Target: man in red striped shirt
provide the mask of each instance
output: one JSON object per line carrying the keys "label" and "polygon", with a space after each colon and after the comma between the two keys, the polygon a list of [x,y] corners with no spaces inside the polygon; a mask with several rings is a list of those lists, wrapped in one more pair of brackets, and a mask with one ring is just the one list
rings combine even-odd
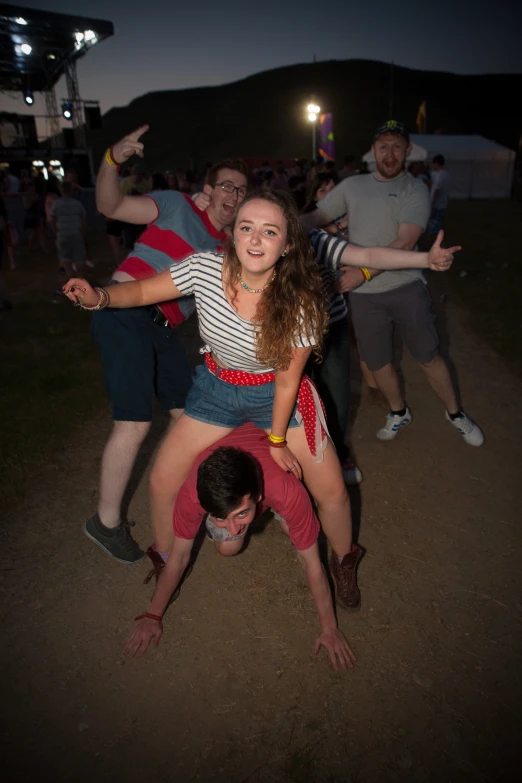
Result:
{"label": "man in red striped shirt", "polygon": [[[284,531],[288,534],[297,552],[316,606],[322,631],[315,643],[315,654],[323,646],[327,649],[333,668],[352,667],[356,658],[338,627],[333,608],[332,595],[319,556],[317,541],[320,527],[306,490],[298,479],[280,469],[271,457],[266,433],[248,422],[234,431],[205,451],[196,459],[191,472],[179,492],[173,516],[174,544],[164,567],[160,569],[156,589],[148,611],[136,618],[137,622],[126,643],[126,653],[132,657],[142,657],[151,641],[157,646],[163,631],[161,619],[189,563],[190,554],[204,514],[207,536],[214,541],[216,549],[221,555],[232,556],[239,553],[243,547],[249,526],[260,513],[270,507],[277,513]],[[358,592],[354,568],[353,589]]]}
{"label": "man in red striped shirt", "polygon": [[[103,453],[98,510],[85,524],[86,535],[121,563],[138,563],[145,555],[130,535],[127,524],[121,518],[122,500],[139,450],[152,422],[155,392],[163,410],[168,410],[175,421],[180,416],[192,381],[192,373],[183,342],[174,329],[193,313],[195,308],[192,295],[174,301],[126,310],[105,309],[93,313],[93,335],[102,355],[105,383],[112,407],[113,429]],[[126,196],[120,190],[118,168],[134,154],[143,157],[144,144],[139,140],[149,127],[144,126],[123,139],[108,150],[98,172],[96,188],[97,209],[109,219],[147,226],[131,253],[113,274],[112,284],[150,277],[161,272],[195,252],[217,251],[226,240],[225,228],[231,221],[247,190],[246,166],[241,160],[224,160],[209,169],[204,191],[211,199],[210,207],[202,213],[190,198],[176,191],[158,191],[143,196]]]}

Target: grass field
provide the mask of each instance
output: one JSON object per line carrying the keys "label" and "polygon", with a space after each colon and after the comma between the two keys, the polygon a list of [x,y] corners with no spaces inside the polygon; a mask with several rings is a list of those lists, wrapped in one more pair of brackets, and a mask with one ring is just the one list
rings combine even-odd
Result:
{"label": "grass field", "polygon": [[[20,268],[7,274],[8,291],[14,305],[12,310],[0,313],[2,382],[0,390],[0,404],[2,412],[0,427],[1,454],[0,461],[0,485],[4,510],[26,491],[39,467],[49,461],[54,461],[61,448],[74,435],[80,436],[82,422],[99,414],[107,404],[98,354],[90,335],[90,317],[53,292],[56,286],[53,250],[48,258],[39,253],[30,258],[29,253],[21,254]],[[95,271],[103,273],[103,265]]]}
{"label": "grass field", "polygon": [[522,377],[522,203],[518,201],[467,201],[451,203],[446,218],[446,246],[457,243],[464,247],[443,284],[449,293],[455,295],[470,313],[470,324],[476,333],[505,358],[511,370]]}
{"label": "grass field", "polygon": [[[0,313],[0,365],[2,369],[0,439],[2,445],[0,464],[0,485],[4,510],[26,490],[39,466],[53,460],[60,449],[74,437],[81,437],[82,422],[109,411],[104,391],[100,360],[90,334],[90,317],[54,294],[54,252],[45,257],[38,253],[32,255],[26,250],[21,256],[19,269],[7,274],[7,282],[14,305],[12,311]],[[513,371],[522,376],[522,204],[518,202],[454,202],[448,211],[446,224],[448,244],[459,243],[464,247],[453,270],[445,276],[436,276],[435,285],[451,297],[456,298],[469,310],[470,324],[477,334],[503,356]],[[97,259],[95,274],[102,280],[109,275],[109,257],[102,231],[92,238],[93,258]]]}

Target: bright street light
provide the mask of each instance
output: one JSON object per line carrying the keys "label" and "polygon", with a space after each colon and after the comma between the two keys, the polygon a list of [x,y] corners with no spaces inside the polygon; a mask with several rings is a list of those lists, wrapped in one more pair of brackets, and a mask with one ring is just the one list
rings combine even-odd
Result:
{"label": "bright street light", "polygon": [[308,120],[312,123],[312,159],[315,159],[316,155],[316,124],[320,111],[320,107],[314,103],[310,103],[307,107],[308,116]]}

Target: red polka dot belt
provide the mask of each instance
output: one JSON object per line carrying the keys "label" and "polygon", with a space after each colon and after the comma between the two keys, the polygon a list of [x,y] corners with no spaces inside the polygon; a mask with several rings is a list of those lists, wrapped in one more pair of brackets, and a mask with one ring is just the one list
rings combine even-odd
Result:
{"label": "red polka dot belt", "polygon": [[[328,432],[324,405],[313,382],[307,375],[303,375],[298,389],[296,418],[299,424],[303,423],[307,442],[311,453],[317,462],[321,462],[323,458],[323,453],[327,443]],[[243,386],[256,386],[274,382],[277,374],[270,372],[257,374],[236,370],[220,368],[209,353],[205,353],[205,363],[210,372],[221,380],[234,385]]]}

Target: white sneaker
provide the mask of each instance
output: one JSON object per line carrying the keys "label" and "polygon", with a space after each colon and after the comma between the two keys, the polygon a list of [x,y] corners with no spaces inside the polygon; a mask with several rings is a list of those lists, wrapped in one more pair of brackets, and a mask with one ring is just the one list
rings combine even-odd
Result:
{"label": "white sneaker", "polygon": [[406,408],[406,413],[402,416],[390,413],[387,415],[384,427],[378,430],[376,434],[377,438],[384,441],[389,441],[394,439],[400,429],[409,425],[412,421],[412,415],[410,410]]}
{"label": "white sneaker", "polygon": [[457,430],[462,436],[465,442],[469,445],[479,447],[484,443],[484,434],[478,425],[466,414],[462,412],[459,418],[452,420],[446,410],[446,418]]}
{"label": "white sneaker", "polygon": [[353,461],[349,459],[346,459],[341,462],[341,467],[344,480],[346,484],[352,486],[357,485],[361,483],[363,478],[361,471]]}

